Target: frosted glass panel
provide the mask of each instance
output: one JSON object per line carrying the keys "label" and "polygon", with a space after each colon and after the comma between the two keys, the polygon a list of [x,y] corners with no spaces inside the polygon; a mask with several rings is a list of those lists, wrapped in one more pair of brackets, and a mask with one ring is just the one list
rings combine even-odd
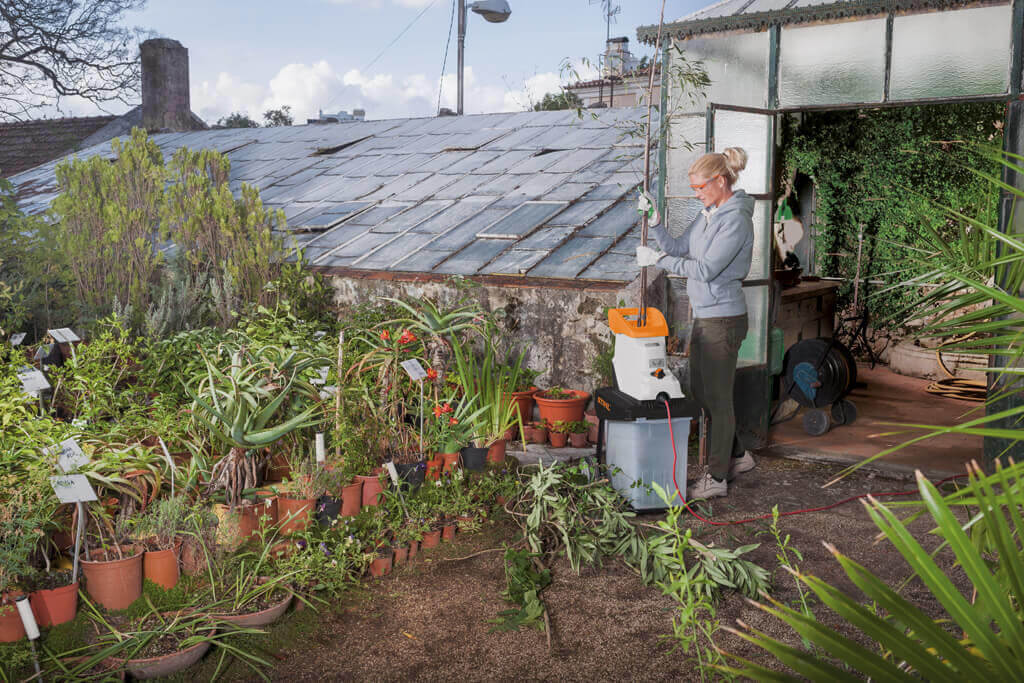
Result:
{"label": "frosted glass panel", "polygon": [[1012,9],[1009,5],[895,17],[894,19],[892,68],[890,82],[890,99],[894,100],[998,94],[1008,92],[1012,18]]}
{"label": "frosted glass panel", "polygon": [[769,35],[765,32],[736,34],[725,37],[698,37],[673,43],[683,50],[685,57],[691,61],[701,60],[711,82],[705,93],[706,97],[694,101],[682,94],[675,85],[670,89],[669,114],[705,112],[708,102],[766,108],[768,100]]}
{"label": "frosted glass panel", "polygon": [[755,287],[745,287],[743,290],[746,300],[748,319],[748,333],[739,351],[738,358],[741,363],[752,364],[766,364],[767,352],[767,328],[768,294],[769,290],[767,286],[757,286]]}
{"label": "frosted glass panel", "polygon": [[671,119],[668,138],[667,162],[668,172],[666,179],[666,193],[669,197],[693,195],[692,191],[689,187],[688,171],[693,162],[706,151],[706,115],[691,115],[689,116],[678,116]]}
{"label": "frosted glass panel", "polygon": [[820,105],[882,101],[884,92],[885,50],[886,19],[867,20],[807,27],[785,27],[781,30],[779,95],[781,106]]}
{"label": "frosted glass panel", "polygon": [[753,280],[768,279],[771,260],[770,254],[771,234],[771,225],[770,221],[772,201],[766,200],[756,200],[752,219],[754,236],[752,260],[748,278]]}
{"label": "frosted glass panel", "polygon": [[736,186],[745,190],[750,194],[762,194],[768,192],[770,168],[770,152],[772,116],[752,113],[726,110],[716,110],[714,126],[714,151],[719,152],[729,147],[740,147],[746,150],[749,156],[746,168],[740,173]]}
{"label": "frosted glass panel", "polygon": [[677,238],[692,222],[703,207],[702,202],[695,198],[671,198],[667,200],[668,206],[668,220],[667,229],[670,235]]}

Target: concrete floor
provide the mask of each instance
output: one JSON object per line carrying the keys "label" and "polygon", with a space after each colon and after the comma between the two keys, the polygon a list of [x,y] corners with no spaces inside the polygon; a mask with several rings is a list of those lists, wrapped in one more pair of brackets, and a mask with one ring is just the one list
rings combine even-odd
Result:
{"label": "concrete floor", "polygon": [[[857,462],[921,434],[920,429],[889,435],[885,433],[904,429],[883,423],[905,423],[931,425],[951,425],[961,421],[966,413],[983,404],[933,396],[925,392],[928,381],[895,374],[882,365],[873,369],[861,364],[858,368],[858,380],[867,384],[855,389],[849,397],[857,406],[859,416],[855,424],[834,427],[823,436],[815,437],[806,433],[802,426],[803,408],[792,420],[773,426],[770,431],[771,446],[765,450],[766,454],[848,464]],[[930,475],[963,474],[967,463],[974,459],[982,462],[982,437],[948,434],[925,440],[888,455],[875,463],[885,470],[911,472],[918,468]]]}

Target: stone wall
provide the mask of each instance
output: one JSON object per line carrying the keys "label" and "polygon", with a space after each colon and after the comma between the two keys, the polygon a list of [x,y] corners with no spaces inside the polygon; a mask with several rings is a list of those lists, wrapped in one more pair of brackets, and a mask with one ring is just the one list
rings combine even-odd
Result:
{"label": "stone wall", "polygon": [[[408,300],[428,298],[441,305],[450,305],[463,297],[472,297],[487,311],[497,314],[507,337],[527,350],[526,365],[542,373],[537,382],[542,388],[556,385],[590,391],[601,385],[593,367],[595,356],[611,342],[611,333],[607,323],[606,309],[624,303],[629,306],[636,305],[637,284],[620,289],[597,285],[588,288],[529,285],[520,286],[464,283],[460,286],[453,281],[374,279],[335,275],[330,278],[335,291],[335,301],[342,315],[346,307],[371,301],[379,297],[394,297]],[[652,306],[665,306],[667,288],[666,278],[653,276],[649,288]],[[654,292],[662,292],[659,300]]]}

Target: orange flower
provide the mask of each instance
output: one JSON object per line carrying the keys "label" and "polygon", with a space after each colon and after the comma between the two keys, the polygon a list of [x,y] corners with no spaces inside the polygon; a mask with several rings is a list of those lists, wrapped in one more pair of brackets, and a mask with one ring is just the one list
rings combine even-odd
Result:
{"label": "orange flower", "polygon": [[435,417],[436,418],[440,418],[440,417],[444,411],[442,409],[440,405],[435,405],[433,408],[433,413]]}
{"label": "orange flower", "polygon": [[451,417],[449,420],[449,424],[451,425],[455,425],[459,423],[458,419],[454,418],[456,417]]}
{"label": "orange flower", "polygon": [[404,330],[399,338],[399,344],[407,344],[413,342],[417,340],[416,336],[409,330]]}
{"label": "orange flower", "polygon": [[435,380],[438,378],[438,372],[432,368],[428,368],[426,372],[428,379]]}
{"label": "orange flower", "polygon": [[448,413],[453,412],[453,409],[450,404],[446,402],[441,406],[442,413]]}
{"label": "orange flower", "polygon": [[389,331],[386,329],[380,333],[380,338],[382,341],[386,341],[390,340],[390,335]]}

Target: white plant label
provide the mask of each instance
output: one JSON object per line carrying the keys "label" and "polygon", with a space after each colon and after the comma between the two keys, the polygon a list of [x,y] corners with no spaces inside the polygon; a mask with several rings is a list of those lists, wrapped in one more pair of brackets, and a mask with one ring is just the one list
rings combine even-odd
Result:
{"label": "white plant label", "polygon": [[330,368],[329,366],[324,366],[317,369],[318,376],[310,380],[310,383],[316,385],[322,385],[326,384]]}
{"label": "white plant label", "polygon": [[409,359],[401,363],[402,368],[406,371],[412,380],[417,381],[421,381],[427,377],[427,373],[417,359]]}
{"label": "white plant label", "polygon": [[326,332],[322,331],[318,331],[313,334],[313,339],[318,340],[326,336]]}
{"label": "white plant label", "polygon": [[386,462],[385,465],[388,471],[390,477],[393,483],[397,486],[399,483],[399,478],[396,467],[393,462]]}
{"label": "white plant label", "polygon": [[322,387],[319,395],[322,400],[327,400],[337,393],[337,387],[332,385]]}
{"label": "white plant label", "polygon": [[50,388],[50,384],[43,373],[37,369],[29,367],[24,367],[16,372],[22,384],[23,390],[26,393],[35,395],[42,391]]}
{"label": "white plant label", "polygon": [[11,335],[10,340],[11,345],[15,347],[20,346],[26,337],[26,333],[19,333]]}
{"label": "white plant label", "polygon": [[56,495],[62,503],[71,503],[96,501],[97,497],[90,483],[85,475],[75,474],[71,475],[50,476],[50,481]]}
{"label": "white plant label", "polygon": [[64,473],[69,473],[88,463],[89,460],[75,439],[68,439],[53,446],[43,449],[44,455],[48,456],[57,455],[57,465]]}
{"label": "white plant label", "polygon": [[69,328],[59,328],[57,329],[48,330],[47,333],[58,343],[74,343],[82,340]]}
{"label": "white plant label", "polygon": [[325,437],[324,433],[315,433],[315,446],[316,462],[321,463],[325,463]]}

